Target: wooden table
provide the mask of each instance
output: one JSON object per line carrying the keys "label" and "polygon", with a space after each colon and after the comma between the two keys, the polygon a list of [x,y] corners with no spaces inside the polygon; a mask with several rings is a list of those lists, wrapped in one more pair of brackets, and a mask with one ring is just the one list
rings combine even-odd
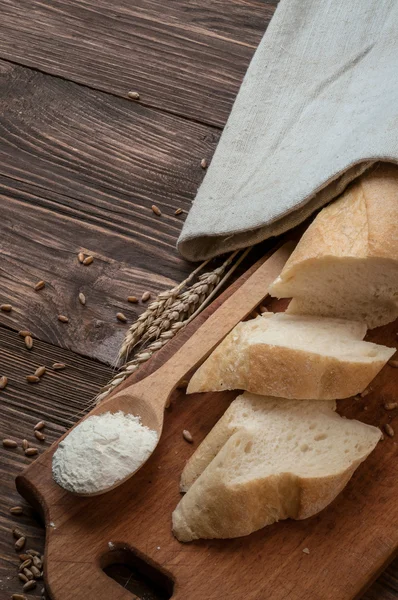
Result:
{"label": "wooden table", "polygon": [[[33,439],[32,428],[39,419],[46,419],[46,441],[41,446],[41,452],[81,415],[101,386],[108,380],[127,326],[115,320],[120,310],[133,322],[144,306],[127,304],[126,298],[149,290],[153,295],[183,279],[193,267],[178,256],[175,245],[182,223],[204,174],[200,159],[210,160],[251,57],[275,9],[277,0],[114,0],[51,0],[0,0],[0,70],[2,81],[0,156],[1,215],[0,222],[1,273],[0,303],[12,303],[13,311],[0,313],[0,374],[9,377],[8,387],[0,393],[0,436]],[[26,516],[12,517],[8,508],[21,503],[14,485],[14,477],[31,461],[18,450],[1,449],[0,510],[0,600],[5,600],[21,589],[16,576],[17,559],[10,530],[17,523],[28,533],[28,546],[42,550],[45,534],[36,516],[26,508]],[[364,596],[368,600],[398,599],[398,561],[394,562]],[[68,364],[63,372],[50,369],[38,385],[30,385],[25,380],[40,364],[51,366],[55,361]],[[18,330],[29,329],[34,333],[34,349],[27,351]],[[79,250],[95,257],[91,266],[83,266],[76,261]],[[115,575],[124,586],[129,576],[119,570]],[[139,91],[140,101],[128,100],[128,91]],[[35,292],[34,284],[41,279],[47,283],[44,289]],[[87,297],[84,308],[77,299],[81,290]],[[152,203],[162,210],[161,218],[152,213]],[[68,324],[58,321],[59,313],[69,316]],[[29,597],[40,597],[40,586]],[[177,217],[174,213],[178,207],[185,211]]]}

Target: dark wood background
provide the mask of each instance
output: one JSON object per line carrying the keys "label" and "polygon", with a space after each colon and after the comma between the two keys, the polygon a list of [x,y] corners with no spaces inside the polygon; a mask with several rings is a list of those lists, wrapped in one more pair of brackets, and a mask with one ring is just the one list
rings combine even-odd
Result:
{"label": "dark wood background", "polygon": [[[127,304],[126,296],[149,290],[153,295],[184,278],[193,268],[176,254],[175,244],[185,216],[204,174],[199,161],[211,158],[248,65],[276,7],[277,1],[253,0],[98,0],[0,0],[0,74],[1,78],[0,165],[0,303],[12,303],[12,313],[0,312],[0,374],[9,377],[9,385],[0,394],[0,436],[33,441],[32,426],[43,417],[47,423],[45,448],[80,416],[100,387],[108,380],[127,326],[116,321],[115,312],[123,311],[131,324],[144,306]],[[24,517],[11,517],[8,508],[20,503],[13,479],[30,460],[19,450],[0,449],[0,600],[5,600],[21,589],[16,576],[17,559],[10,530],[17,523],[27,531],[29,547],[44,549],[44,532],[37,517],[27,508]],[[398,561],[394,562],[362,598],[369,600],[398,600]],[[29,385],[24,378],[38,366],[61,361],[69,365],[64,371],[47,373],[38,385]],[[26,327],[35,335],[34,349],[29,352],[17,332]],[[95,256],[93,264],[85,268],[76,261],[79,250]],[[140,92],[139,103],[126,98],[129,90]],[[88,299],[85,308],[79,304],[77,297],[82,290]],[[41,278],[47,286],[38,293],[32,287]],[[154,202],[163,212],[159,218],[150,209]],[[69,324],[58,322],[59,313],[69,316]],[[126,586],[130,576],[118,573],[119,580]],[[40,586],[29,597],[40,597]],[[176,207],[186,212],[175,217]]]}

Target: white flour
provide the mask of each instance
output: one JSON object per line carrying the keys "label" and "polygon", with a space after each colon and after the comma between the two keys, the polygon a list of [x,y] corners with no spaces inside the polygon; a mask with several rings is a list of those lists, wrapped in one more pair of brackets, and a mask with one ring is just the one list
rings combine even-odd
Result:
{"label": "white flour", "polygon": [[108,412],[98,416],[89,417],[74,429],[69,434],[60,444],[53,457],[52,470],[54,480],[67,490],[77,493],[94,493],[111,486],[137,469],[151,454],[157,443],[158,437],[156,432],[142,425],[139,418],[120,411],[112,414]]}

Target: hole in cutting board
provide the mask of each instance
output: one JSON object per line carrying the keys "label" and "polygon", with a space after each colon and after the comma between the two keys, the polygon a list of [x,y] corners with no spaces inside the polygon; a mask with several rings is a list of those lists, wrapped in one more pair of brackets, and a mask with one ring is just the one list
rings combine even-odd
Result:
{"label": "hole in cutting board", "polygon": [[147,562],[132,551],[128,549],[116,549],[107,553],[102,559],[102,568],[105,574],[114,580],[127,590],[142,600],[168,600],[172,597],[174,585],[172,579],[163,572]]}

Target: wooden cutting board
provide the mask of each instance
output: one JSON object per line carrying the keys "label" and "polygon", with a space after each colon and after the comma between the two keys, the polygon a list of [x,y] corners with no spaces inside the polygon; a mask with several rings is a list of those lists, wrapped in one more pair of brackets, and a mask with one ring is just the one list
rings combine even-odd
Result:
{"label": "wooden cutting board", "polygon": [[[72,496],[57,486],[51,479],[51,462],[56,443],[17,478],[17,488],[23,496],[42,511],[47,528],[46,551],[46,581],[53,600],[95,600],[100,597],[112,600],[130,600],[135,597],[102,571],[117,563],[128,564],[150,581],[159,599],[190,600],[347,600],[360,597],[364,590],[395,555],[398,544],[398,485],[397,470],[398,410],[386,411],[383,404],[398,400],[398,369],[387,365],[372,384],[372,391],[363,398],[340,401],[338,407],[340,414],[378,426],[396,421],[397,438],[386,438],[359,468],[346,488],[330,506],[317,516],[303,521],[284,521],[240,539],[230,540],[199,541],[188,544],[180,544],[171,534],[171,514],[180,499],[179,478],[186,460],[223,413],[237,393],[214,393],[186,396],[183,390],[177,390],[167,411],[162,438],[153,456],[137,474],[122,486],[104,495],[88,499]],[[163,364],[219,305],[254,271],[254,266],[149,362],[135,378],[140,380]],[[398,322],[371,332],[369,340],[393,347],[397,342]],[[268,301],[270,310],[284,310],[286,301]],[[188,429],[195,440],[191,446],[182,437],[182,429]]]}

